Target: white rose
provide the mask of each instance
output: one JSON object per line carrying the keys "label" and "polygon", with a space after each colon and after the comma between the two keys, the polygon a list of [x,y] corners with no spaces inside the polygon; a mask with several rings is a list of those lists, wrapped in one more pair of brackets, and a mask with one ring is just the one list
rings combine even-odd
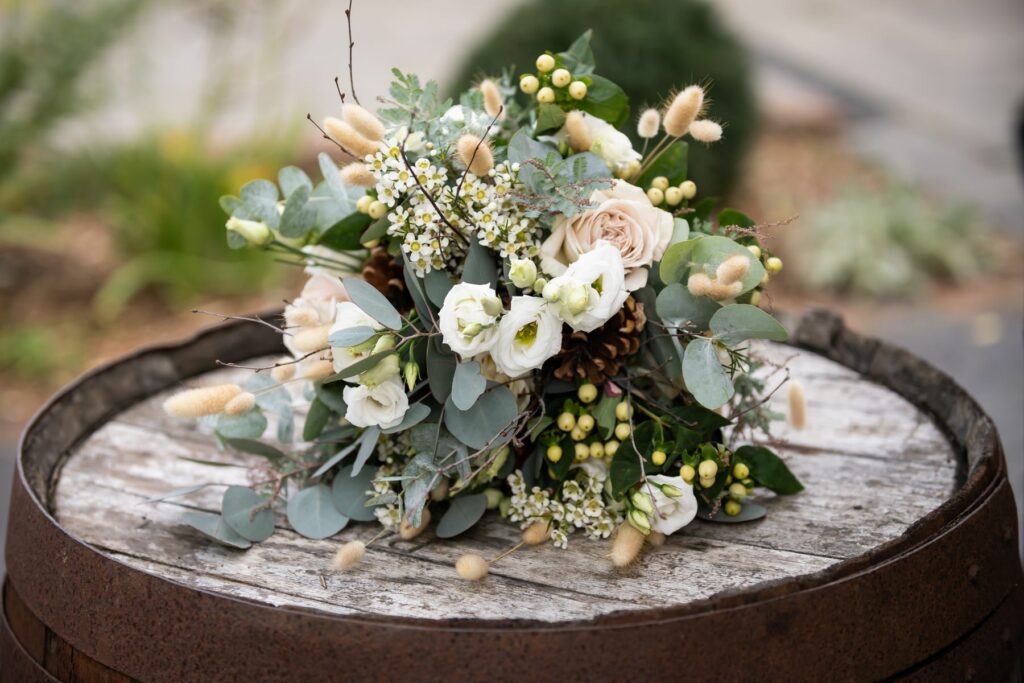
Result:
{"label": "white rose", "polygon": [[[383,329],[382,325],[364,312],[355,304],[349,301],[337,303],[334,322],[330,330],[330,334],[355,327],[366,326],[376,330]],[[348,348],[338,347],[332,347],[333,363],[335,371],[339,372],[372,353],[374,344],[368,342],[357,346]]]}
{"label": "white rose", "polygon": [[630,292],[645,286],[648,278],[648,266],[661,259],[672,238],[675,223],[671,214],[653,206],[642,189],[620,180],[610,188],[594,190],[589,199],[596,207],[569,218],[561,217],[554,222],[552,233],[541,246],[541,265],[551,275],[559,275],[565,270],[565,264],[571,264],[601,241],[609,242],[619,250],[626,270],[626,286]]}
{"label": "white rose", "polygon": [[621,255],[618,249],[605,242],[599,242],[595,248],[582,256],[568,267],[564,274],[549,281],[544,289],[544,298],[553,302],[559,317],[577,331],[589,332],[601,326],[619,311],[628,295],[624,280],[625,274]]}
{"label": "white rose", "polygon": [[498,370],[510,377],[516,378],[542,366],[545,361],[561,351],[562,335],[562,323],[550,309],[543,298],[529,296],[519,296],[512,299],[511,309],[501,320],[496,341],[490,353]]}
{"label": "white rose", "polygon": [[490,286],[463,282],[453,286],[446,296],[439,314],[438,324],[444,342],[456,353],[463,357],[470,357],[490,350],[496,340],[498,331],[497,324],[502,311],[502,303]]}
{"label": "white rose", "polygon": [[[613,173],[624,171],[642,159],[642,155],[633,149],[631,142],[628,136],[615,128],[614,126],[600,118],[584,112],[580,112],[587,127],[592,141],[589,151],[596,155],[606,162]],[[560,142],[567,138],[568,134],[564,127],[554,137]]]}
{"label": "white rose", "polygon": [[[650,516],[652,530],[669,535],[690,523],[696,515],[697,509],[697,502],[692,485],[684,483],[680,478],[661,475],[647,477],[650,487],[642,487],[642,490],[651,494],[655,510]],[[664,491],[668,491],[678,495],[670,495]]]}
{"label": "white rose", "polygon": [[408,398],[404,390],[401,380],[396,377],[371,387],[360,385],[344,387],[343,397],[347,407],[345,418],[353,425],[359,427],[377,426],[383,429],[396,426],[402,421],[409,406]]}

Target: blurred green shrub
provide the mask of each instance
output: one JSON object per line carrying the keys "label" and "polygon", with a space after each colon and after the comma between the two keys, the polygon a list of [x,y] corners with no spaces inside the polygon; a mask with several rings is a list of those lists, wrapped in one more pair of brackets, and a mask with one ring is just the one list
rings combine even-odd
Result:
{"label": "blurred green shrub", "polygon": [[748,59],[745,52],[708,3],[700,0],[533,0],[516,9],[479,43],[462,66],[450,92],[458,92],[485,75],[498,75],[505,64],[514,63],[518,73],[531,68],[537,56],[547,50],[564,50],[588,27],[594,30],[592,43],[597,63],[597,72],[620,85],[630,97],[635,111],[625,131],[635,138],[635,115],[645,106],[658,106],[672,90],[694,83],[710,84],[709,117],[722,122],[726,130],[722,141],[709,148],[699,144],[690,144],[690,177],[698,184],[702,197],[727,194],[738,174],[740,163],[750,144],[757,120]]}
{"label": "blurred green shrub", "polygon": [[965,207],[937,208],[911,188],[897,187],[881,192],[860,188],[853,188],[815,212],[804,223],[797,266],[793,270],[806,286],[877,297],[901,297],[911,295],[930,280],[960,282],[985,270],[991,258],[984,234],[970,210]]}

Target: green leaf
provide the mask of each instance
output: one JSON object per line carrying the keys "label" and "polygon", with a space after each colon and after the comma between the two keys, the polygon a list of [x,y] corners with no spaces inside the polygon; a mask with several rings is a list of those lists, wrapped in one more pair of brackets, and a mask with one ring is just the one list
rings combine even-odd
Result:
{"label": "green leaf", "polygon": [[683,284],[677,282],[669,285],[659,293],[656,302],[656,311],[659,317],[666,326],[685,327],[688,332],[701,332],[707,330],[712,316],[721,309],[721,305],[708,297],[694,297]]}
{"label": "green leaf", "polygon": [[[344,400],[343,393],[344,387],[335,385],[331,385],[327,386],[314,384],[315,393],[317,398],[335,413],[342,416],[346,414],[347,410],[347,406]],[[323,431],[319,436],[323,437]]]}
{"label": "green leaf", "polygon": [[362,234],[359,239],[360,244],[364,245],[374,240],[378,240],[384,236],[391,224],[386,215],[370,224]]}
{"label": "green leaf", "polygon": [[417,425],[429,416],[431,412],[431,408],[423,403],[415,403],[409,407],[400,423],[394,426],[382,430],[383,433],[388,434],[403,432]]}
{"label": "green leaf", "polygon": [[337,510],[343,515],[355,521],[374,521],[376,517],[372,507],[367,507],[365,503],[373,494],[373,488],[372,481],[376,473],[376,468],[365,468],[357,474],[353,476],[353,466],[347,466],[337,472],[332,485],[332,500]]}
{"label": "green leaf", "polygon": [[240,198],[245,208],[254,219],[262,221],[275,230],[280,224],[280,214],[277,209],[278,191],[275,184],[267,180],[260,179],[251,181],[242,186],[240,193]]}
{"label": "green leaf", "polygon": [[439,270],[432,270],[425,275],[423,280],[427,296],[432,303],[439,308],[443,306],[444,300],[453,285],[446,272]]}
{"label": "green leaf", "polygon": [[[659,367],[663,367],[670,378],[679,381],[682,377],[682,369],[681,365],[682,351],[681,346],[676,338],[661,334],[656,324],[649,324],[644,332],[646,343]],[[643,305],[649,321],[656,323],[661,322],[657,314],[657,309],[654,286],[647,286],[633,292],[633,296]]]}
{"label": "green leaf", "polygon": [[450,396],[446,403],[444,417],[445,426],[457,439],[471,448],[482,449],[490,445],[497,445],[491,441],[517,417],[518,413],[515,397],[505,386],[495,386],[483,393],[469,410],[463,411],[456,408]]}
{"label": "green leaf", "polygon": [[274,514],[268,507],[269,497],[257,493],[251,489],[241,486],[229,486],[225,492],[222,501],[222,514],[227,525],[246,540],[254,542],[262,541],[270,537],[274,530]]}
{"label": "green leaf", "polygon": [[429,339],[426,358],[427,376],[432,395],[438,403],[443,403],[451,393],[457,361],[456,357],[437,335]]}
{"label": "green leaf", "polygon": [[348,523],[349,519],[340,513],[333,503],[331,489],[322,483],[301,490],[292,496],[287,505],[287,519],[296,532],[307,538],[318,540],[330,537],[342,530]]}
{"label": "green leaf", "polygon": [[588,29],[578,38],[572,44],[565,52],[558,53],[558,57],[564,66],[577,78],[591,74],[594,70],[595,62],[591,44],[592,30]]}
{"label": "green leaf", "polygon": [[303,428],[303,440],[309,442],[313,441],[320,435],[327,423],[332,411],[325,403],[318,398],[316,398],[311,402]]}
{"label": "green leaf", "polygon": [[669,146],[641,176],[637,185],[645,188],[650,186],[652,180],[656,177],[663,176],[669,179],[669,186],[677,186],[687,179],[688,155],[688,144],[683,141],[676,141]]}
{"label": "green leaf", "polygon": [[254,407],[248,411],[239,415],[230,416],[221,414],[218,418],[215,429],[216,433],[223,438],[246,438],[255,439],[261,437],[267,426],[267,420],[260,410]]}
{"label": "green leaf", "polygon": [[723,228],[733,226],[737,226],[743,228],[749,228],[755,225],[755,221],[745,214],[735,209],[727,208],[721,211],[717,217],[719,226]]}
{"label": "green leaf", "polygon": [[683,375],[688,389],[699,403],[707,408],[714,409],[724,405],[733,395],[734,387],[719,359],[715,347],[710,339],[700,337],[690,341],[685,350],[683,360]]}
{"label": "green leaf", "polygon": [[687,241],[690,237],[690,232],[689,223],[684,219],[676,217],[673,222],[673,233],[668,246],[670,247],[682,242]]}
{"label": "green leaf", "polygon": [[610,439],[616,425],[617,421],[615,410],[622,397],[614,397],[603,395],[591,412],[594,419],[603,439]]}
{"label": "green leaf", "polygon": [[346,203],[349,201],[349,196],[345,186],[341,180],[339,169],[331,157],[325,152],[321,152],[318,156],[318,163],[325,182],[330,192],[330,194],[336,201]]}
{"label": "green leaf", "polygon": [[550,155],[562,158],[557,149],[551,145],[534,140],[525,128],[521,128],[511,138],[507,148],[508,160],[512,163],[521,163],[530,159],[546,160]]}
{"label": "green leaf", "polygon": [[727,237],[711,235],[697,239],[692,252],[692,261],[713,272],[722,262],[734,255],[741,255],[747,258],[749,263],[748,271],[741,281],[743,286],[742,292],[747,292],[760,284],[765,275],[765,271],[759,259],[754,258],[750,251],[744,246]]}
{"label": "green leaf", "polygon": [[208,537],[222,544],[239,549],[246,549],[251,547],[252,543],[237,533],[227,524],[222,516],[189,510],[183,513],[183,521]]}
{"label": "green leaf", "polygon": [[279,230],[284,237],[293,238],[304,237],[315,225],[317,218],[316,210],[308,204],[310,190],[305,187],[298,187],[287,199],[284,210],[281,216]]}
{"label": "green leaf", "polygon": [[425,329],[429,325],[433,319],[433,311],[428,300],[428,296],[425,291],[424,281],[416,276],[412,270],[407,259],[403,256],[404,265],[403,270],[403,275],[407,288],[414,303],[415,309],[419,317],[421,326]]}
{"label": "green leaf", "polygon": [[711,508],[703,503],[698,506],[697,517],[703,520],[716,523],[739,523],[758,520],[765,517],[767,513],[766,508],[752,501],[744,500],[739,514],[734,516],[727,515],[721,507],[713,516],[711,513]]}
{"label": "green leaf", "polygon": [[629,101],[625,93],[618,85],[603,77],[592,74],[586,97],[578,103],[580,109],[590,114],[598,117],[618,127],[625,123],[629,117]]}
{"label": "green leaf", "polygon": [[535,135],[543,135],[560,129],[564,123],[566,118],[566,114],[558,104],[545,103],[539,105],[536,125],[534,130]]}
{"label": "green leaf", "polygon": [[709,221],[712,212],[717,204],[718,200],[716,197],[706,197],[692,206],[693,211],[689,215],[693,220]]}
{"label": "green leaf", "polygon": [[198,491],[206,487],[214,484],[208,482],[175,489],[167,493],[147,499],[142,502],[149,503],[154,503],[163,501],[174,498],[185,496]]}
{"label": "green leaf", "polygon": [[394,330],[400,330],[402,326],[402,320],[400,314],[381,292],[368,283],[361,279],[353,277],[343,279],[343,283],[350,298],[362,311],[388,328]]}
{"label": "green leaf", "polygon": [[758,484],[766,487],[779,495],[790,495],[801,491],[805,488],[777,455],[766,448],[748,445],[741,447],[734,452],[735,460],[749,465],[751,478]]}
{"label": "green leaf", "polygon": [[660,262],[659,271],[660,279],[666,283],[678,283],[683,281],[689,269],[692,253],[697,243],[704,236],[697,236],[691,239],[674,244],[667,249]]}
{"label": "green leaf", "polygon": [[279,449],[269,444],[258,440],[245,438],[224,438],[225,443],[240,451],[264,457],[273,462],[279,462],[286,459],[286,454]]}
{"label": "green leaf", "polygon": [[360,445],[361,441],[355,440],[337,452],[321,465],[312,475],[313,478],[320,477],[332,468]]}
{"label": "green leaf", "polygon": [[320,238],[318,243],[336,251],[354,251],[362,248],[361,237],[372,221],[367,214],[357,212],[349,215],[326,230]]}
{"label": "green leaf", "polygon": [[359,345],[367,341],[376,335],[379,332],[368,326],[357,326],[355,327],[339,330],[330,334],[328,339],[330,346],[338,348],[348,348]]}
{"label": "green leaf", "polygon": [[[640,464],[640,457],[647,461],[651,452],[654,433],[654,423],[649,421],[638,424],[632,437],[624,439],[613,457],[609,472],[612,485],[613,494],[619,496],[641,480],[642,472]],[[633,444],[635,440],[636,449]]]}
{"label": "green leaf", "polygon": [[466,411],[470,409],[478,398],[487,389],[487,381],[480,373],[480,366],[478,362],[463,362],[456,366],[452,384],[451,398],[453,403],[459,410]]}
{"label": "green leaf", "polygon": [[462,278],[464,282],[475,284],[489,285],[495,290],[497,286],[497,267],[492,252],[474,239],[471,243],[464,267]]}
{"label": "green leaf", "polygon": [[313,183],[305,172],[301,169],[295,166],[286,166],[279,171],[278,178],[278,182],[284,195],[290,197],[297,189],[305,187],[311,194],[314,188]]}
{"label": "green leaf", "polygon": [[487,498],[482,492],[477,494],[460,496],[453,499],[448,509],[439,522],[434,534],[439,538],[451,538],[460,534],[473,527],[483,516],[486,510]]}
{"label": "green leaf", "polygon": [[357,361],[340,371],[324,379],[321,383],[326,385],[356,376],[373,368],[386,356],[394,353],[393,349],[370,355]]}
{"label": "green leaf", "polygon": [[222,195],[218,201],[219,205],[228,216],[233,216],[236,210],[243,207],[243,203],[238,197],[231,195]]}
{"label": "green leaf", "polygon": [[364,466],[374,452],[380,436],[381,432],[379,428],[375,426],[371,426],[364,431],[360,438],[360,446],[352,467],[352,476],[358,475],[362,470]]}
{"label": "green leaf", "polygon": [[733,304],[720,308],[710,319],[710,329],[718,340],[731,347],[751,339],[765,339],[778,342],[785,341],[788,335],[784,327],[770,315],[758,307],[748,304]]}

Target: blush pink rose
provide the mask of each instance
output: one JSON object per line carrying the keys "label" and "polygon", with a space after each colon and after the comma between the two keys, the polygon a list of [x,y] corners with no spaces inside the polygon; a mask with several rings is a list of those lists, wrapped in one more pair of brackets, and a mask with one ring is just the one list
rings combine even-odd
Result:
{"label": "blush pink rose", "polygon": [[671,214],[653,206],[642,189],[618,179],[610,188],[595,190],[589,199],[595,207],[573,217],[557,219],[550,235],[541,247],[542,267],[551,275],[561,275],[569,263],[575,262],[581,255],[590,251],[601,241],[606,241],[619,249],[626,272],[625,286],[630,292],[642,287],[647,283],[649,266],[663,256],[673,234],[673,218]]}

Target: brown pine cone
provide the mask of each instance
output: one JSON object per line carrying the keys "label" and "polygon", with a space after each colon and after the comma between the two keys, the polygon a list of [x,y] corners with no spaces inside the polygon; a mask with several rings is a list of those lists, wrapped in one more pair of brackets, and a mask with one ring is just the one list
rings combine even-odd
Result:
{"label": "brown pine cone", "polygon": [[563,334],[562,352],[554,358],[557,366],[553,373],[557,378],[571,382],[577,377],[598,385],[618,374],[624,362],[640,350],[642,334],[646,321],[643,304],[629,296],[620,311],[601,327],[586,333],[567,329]]}
{"label": "brown pine cone", "polygon": [[413,308],[413,302],[406,288],[402,265],[397,261],[382,247],[377,247],[372,250],[362,270],[362,278],[378,290],[401,312],[407,312]]}

